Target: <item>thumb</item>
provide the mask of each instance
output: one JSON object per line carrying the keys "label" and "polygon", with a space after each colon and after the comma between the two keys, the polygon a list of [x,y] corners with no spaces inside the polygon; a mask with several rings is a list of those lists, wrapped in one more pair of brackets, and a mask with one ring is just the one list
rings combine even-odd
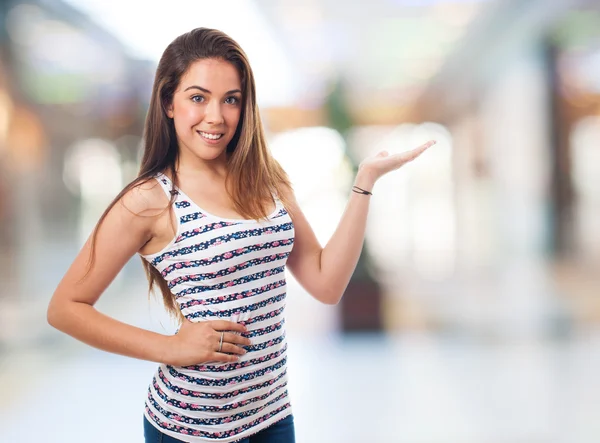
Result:
{"label": "thumb", "polygon": [[184,316],[180,326],[180,328],[189,326],[195,323],[193,322],[186,317]]}

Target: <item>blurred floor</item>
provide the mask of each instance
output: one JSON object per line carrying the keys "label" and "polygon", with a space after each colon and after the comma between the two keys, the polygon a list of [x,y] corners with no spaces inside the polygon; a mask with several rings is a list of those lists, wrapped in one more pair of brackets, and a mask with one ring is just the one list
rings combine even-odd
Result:
{"label": "blurred floor", "polygon": [[[403,150],[432,137],[439,141],[436,148],[396,176],[383,177],[373,198],[367,241],[378,283],[383,286],[385,335],[339,336],[338,308],[317,304],[290,278],[287,316],[291,394],[299,443],[600,443],[600,286],[599,183],[600,110],[600,14],[595,2],[553,1],[374,1],[367,10],[360,2],[258,2],[242,14],[224,14],[220,1],[203,4],[202,22],[239,35],[252,60],[267,128],[275,137],[269,144],[295,185],[303,210],[323,245],[330,238],[342,213],[357,161],[381,149]],[[134,176],[157,53],[164,45],[151,37],[169,38],[198,20],[195,14],[165,19],[168,10],[145,5],[145,21],[131,20],[135,2],[13,0],[0,2],[0,443],[142,442],[142,403],[157,364],[99,352],[49,327],[45,312],[52,292],[77,252],[77,237],[84,236],[123,183]],[[129,263],[97,305],[98,309],[126,323],[168,334],[175,329],[156,300],[148,304],[138,258]],[[126,33],[101,29],[91,20],[116,17]],[[152,54],[136,49],[135,40],[153,48]],[[68,5],[81,5],[89,20]],[[152,20],[168,26],[157,34]]]}
{"label": "blurred floor", "polygon": [[[600,406],[600,329],[580,327],[553,339],[533,334],[509,335],[504,337],[461,333],[457,330],[438,333],[429,332],[341,337],[335,333],[335,308],[319,305],[290,281],[288,309],[290,391],[296,419],[298,443],[590,443],[600,441],[600,425],[596,416]],[[12,345],[2,356],[0,374],[3,401],[0,405],[0,443],[142,442],[142,410],[145,393],[156,364],[108,354],[85,346],[45,326],[44,299],[39,299],[39,310],[30,304],[29,324],[21,318],[20,330],[37,329],[36,338]],[[121,320],[152,330],[167,332],[173,327],[156,302],[147,304],[141,278],[115,284],[97,305],[100,310]],[[452,294],[452,288],[445,287],[447,294]],[[524,291],[535,289],[524,285]]]}

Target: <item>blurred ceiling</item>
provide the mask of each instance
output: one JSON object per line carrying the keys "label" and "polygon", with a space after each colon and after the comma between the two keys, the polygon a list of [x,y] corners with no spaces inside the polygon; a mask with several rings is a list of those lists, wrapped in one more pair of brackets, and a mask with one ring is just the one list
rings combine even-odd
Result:
{"label": "blurred ceiling", "polygon": [[170,0],[168,10],[162,3],[127,0],[116,2],[100,2],[92,0],[64,0],[88,15],[120,39],[135,57],[157,60],[168,43],[179,34],[198,26],[214,27],[223,30],[239,41],[248,54],[255,72],[261,105],[267,107],[298,107],[312,109],[320,107],[333,81],[341,81],[347,86],[349,105],[373,104],[394,102],[398,105],[411,102],[438,70],[472,22],[487,8],[498,0],[307,0],[301,2],[290,0],[233,0],[218,2],[206,1]]}
{"label": "blurred ceiling", "polygon": [[301,71],[305,89],[303,97],[311,97],[311,86],[320,91],[324,79],[340,76],[353,93],[350,99],[360,102],[367,100],[382,101],[409,102],[418,94],[425,83],[433,77],[444,61],[451,53],[471,23],[495,1],[485,0],[365,0],[308,0],[301,2],[286,0],[255,0],[289,53],[293,54],[295,68]]}

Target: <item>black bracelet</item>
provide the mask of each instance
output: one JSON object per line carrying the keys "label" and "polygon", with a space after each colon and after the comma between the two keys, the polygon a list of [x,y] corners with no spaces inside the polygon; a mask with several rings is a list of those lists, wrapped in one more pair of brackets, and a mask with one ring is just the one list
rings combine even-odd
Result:
{"label": "black bracelet", "polygon": [[[352,191],[360,194],[367,195],[372,195],[372,192],[367,191],[357,186],[353,186],[352,189]],[[357,189],[359,190],[356,190]]]}

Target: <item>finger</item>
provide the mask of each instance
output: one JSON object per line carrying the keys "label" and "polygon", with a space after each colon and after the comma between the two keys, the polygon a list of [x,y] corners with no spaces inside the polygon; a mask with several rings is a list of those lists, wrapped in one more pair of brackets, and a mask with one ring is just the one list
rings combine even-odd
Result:
{"label": "finger", "polygon": [[239,323],[232,322],[223,320],[215,320],[209,322],[210,326],[217,331],[229,331],[246,332],[247,330],[245,326]]}
{"label": "finger", "polygon": [[422,145],[412,150],[412,152],[416,153],[415,158],[419,155],[426,150],[437,143],[435,140],[429,140],[429,141]]}
{"label": "finger", "polygon": [[223,343],[223,344],[222,348],[220,352],[222,353],[235,354],[242,355],[246,354],[247,351],[241,347],[230,343]]}
{"label": "finger", "polygon": [[414,149],[397,154],[396,155],[398,159],[404,162],[408,162],[413,160],[423,153],[427,149],[437,143],[435,140],[431,140],[426,143]]}
{"label": "finger", "polygon": [[409,151],[407,151],[407,153],[411,159],[411,160],[417,157],[427,149],[435,144],[436,142],[435,140],[431,140],[426,143],[420,146]]}
{"label": "finger", "polygon": [[251,340],[242,336],[232,333],[225,333],[224,336],[224,342],[243,345],[250,345],[252,344]]}
{"label": "finger", "polygon": [[240,357],[237,355],[230,355],[223,353],[218,352],[214,352],[209,356],[209,361],[222,362],[235,362],[239,361]]}

